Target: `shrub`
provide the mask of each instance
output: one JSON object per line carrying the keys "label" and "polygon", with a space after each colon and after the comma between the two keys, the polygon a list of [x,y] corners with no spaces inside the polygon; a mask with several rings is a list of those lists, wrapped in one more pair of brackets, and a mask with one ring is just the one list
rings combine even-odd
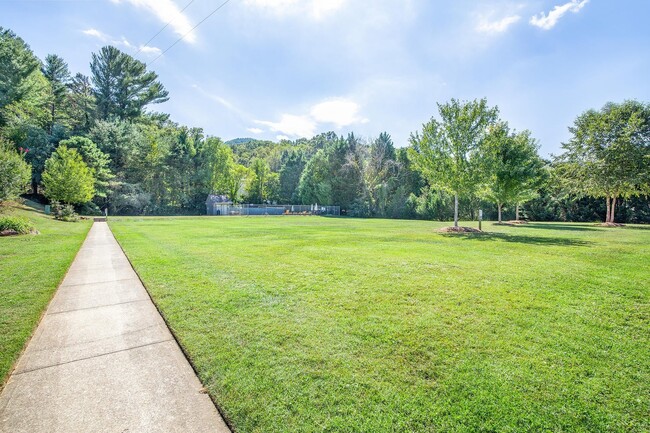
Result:
{"label": "shrub", "polygon": [[62,144],[45,163],[45,170],[42,175],[43,184],[45,188],[44,194],[51,200],[59,201],[71,204],[83,203],[92,199],[94,195],[94,187],[95,179],[92,170],[86,165],[81,156],[76,149],[68,149]]}
{"label": "shrub", "polygon": [[34,227],[32,223],[27,219],[23,217],[13,216],[0,216],[0,233],[7,234],[26,234],[34,231]]}
{"label": "shrub", "polygon": [[18,195],[25,191],[28,184],[31,178],[31,167],[24,161],[24,154],[21,149],[20,153],[11,148],[10,145],[0,139],[0,203],[7,201],[16,199]]}
{"label": "shrub", "polygon": [[79,219],[77,214],[75,213],[74,208],[71,204],[63,204],[54,200],[51,205],[52,212],[55,219],[63,221],[71,222],[75,222]]}

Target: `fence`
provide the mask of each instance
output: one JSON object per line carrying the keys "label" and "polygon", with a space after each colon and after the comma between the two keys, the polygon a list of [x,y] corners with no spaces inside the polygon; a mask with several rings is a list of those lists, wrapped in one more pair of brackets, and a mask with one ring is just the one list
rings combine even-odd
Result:
{"label": "fence", "polygon": [[214,203],[212,206],[208,205],[207,211],[207,215],[234,216],[274,215],[310,215],[333,216],[340,216],[340,206],[304,205],[277,205],[255,204],[243,204],[239,205],[218,203]]}

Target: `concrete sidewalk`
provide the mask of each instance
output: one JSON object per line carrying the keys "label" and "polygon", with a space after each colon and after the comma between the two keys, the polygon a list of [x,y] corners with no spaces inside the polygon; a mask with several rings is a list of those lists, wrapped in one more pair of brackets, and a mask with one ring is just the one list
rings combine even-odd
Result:
{"label": "concrete sidewalk", "polygon": [[230,432],[201,385],[105,222],[96,222],[93,226],[0,397],[0,433],[75,432],[139,432]]}

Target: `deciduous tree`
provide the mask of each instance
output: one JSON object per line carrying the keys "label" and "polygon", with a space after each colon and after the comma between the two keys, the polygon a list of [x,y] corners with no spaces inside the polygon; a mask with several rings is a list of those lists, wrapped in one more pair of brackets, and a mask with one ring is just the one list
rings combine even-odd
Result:
{"label": "deciduous tree", "polygon": [[486,140],[490,129],[498,119],[498,107],[488,107],[486,99],[465,102],[452,99],[449,103],[438,104],[440,120],[433,118],[423,125],[422,133],[411,134],[411,158],[433,187],[448,191],[454,195],[454,226],[458,227],[458,196],[475,194],[482,184],[486,183],[488,177]]}
{"label": "deciduous tree", "polygon": [[606,199],[606,223],[614,223],[617,200],[650,192],[650,106],[636,101],[626,101],[620,104],[608,103],[600,111],[590,110],[580,115],[569,129],[572,135],[571,139],[563,145],[564,152],[556,162],[567,188],[577,194]]}
{"label": "deciduous tree", "polygon": [[81,156],[76,149],[68,149],[65,145],[61,145],[45,163],[45,170],[42,176],[45,189],[45,194],[50,200],[62,202],[68,204],[81,204],[89,201],[93,198],[95,179],[91,170],[84,162]]}
{"label": "deciduous tree", "polygon": [[[522,203],[533,198],[541,185],[542,177],[544,173],[544,163],[538,154],[538,146],[528,130],[520,133],[511,132],[506,123],[501,123],[493,127],[487,140],[490,150],[491,157],[490,166],[491,175],[486,196],[497,204],[498,216],[498,222],[502,223],[502,208],[504,204],[512,204],[518,207]],[[516,216],[518,220],[518,211]]]}
{"label": "deciduous tree", "polygon": [[16,150],[12,144],[0,139],[0,203],[17,198],[20,194],[24,192],[31,179],[31,166],[24,161],[24,149]]}

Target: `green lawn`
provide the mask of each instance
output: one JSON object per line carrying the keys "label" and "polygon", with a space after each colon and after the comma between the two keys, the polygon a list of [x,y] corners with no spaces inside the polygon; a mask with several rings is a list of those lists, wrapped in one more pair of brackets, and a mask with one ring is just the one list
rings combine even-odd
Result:
{"label": "green lawn", "polygon": [[31,220],[40,234],[4,237],[0,237],[0,386],[4,383],[10,370],[36,326],[38,321],[82,243],[90,226],[89,220],[73,223],[59,222],[31,208],[14,208],[9,214],[25,216]]}
{"label": "green lawn", "polygon": [[526,227],[487,226],[490,235],[441,235],[434,230],[442,223],[307,217],[224,218],[115,218],[109,223],[197,369],[203,383],[238,432],[650,432],[650,227],[603,228],[576,224],[531,224]]}

